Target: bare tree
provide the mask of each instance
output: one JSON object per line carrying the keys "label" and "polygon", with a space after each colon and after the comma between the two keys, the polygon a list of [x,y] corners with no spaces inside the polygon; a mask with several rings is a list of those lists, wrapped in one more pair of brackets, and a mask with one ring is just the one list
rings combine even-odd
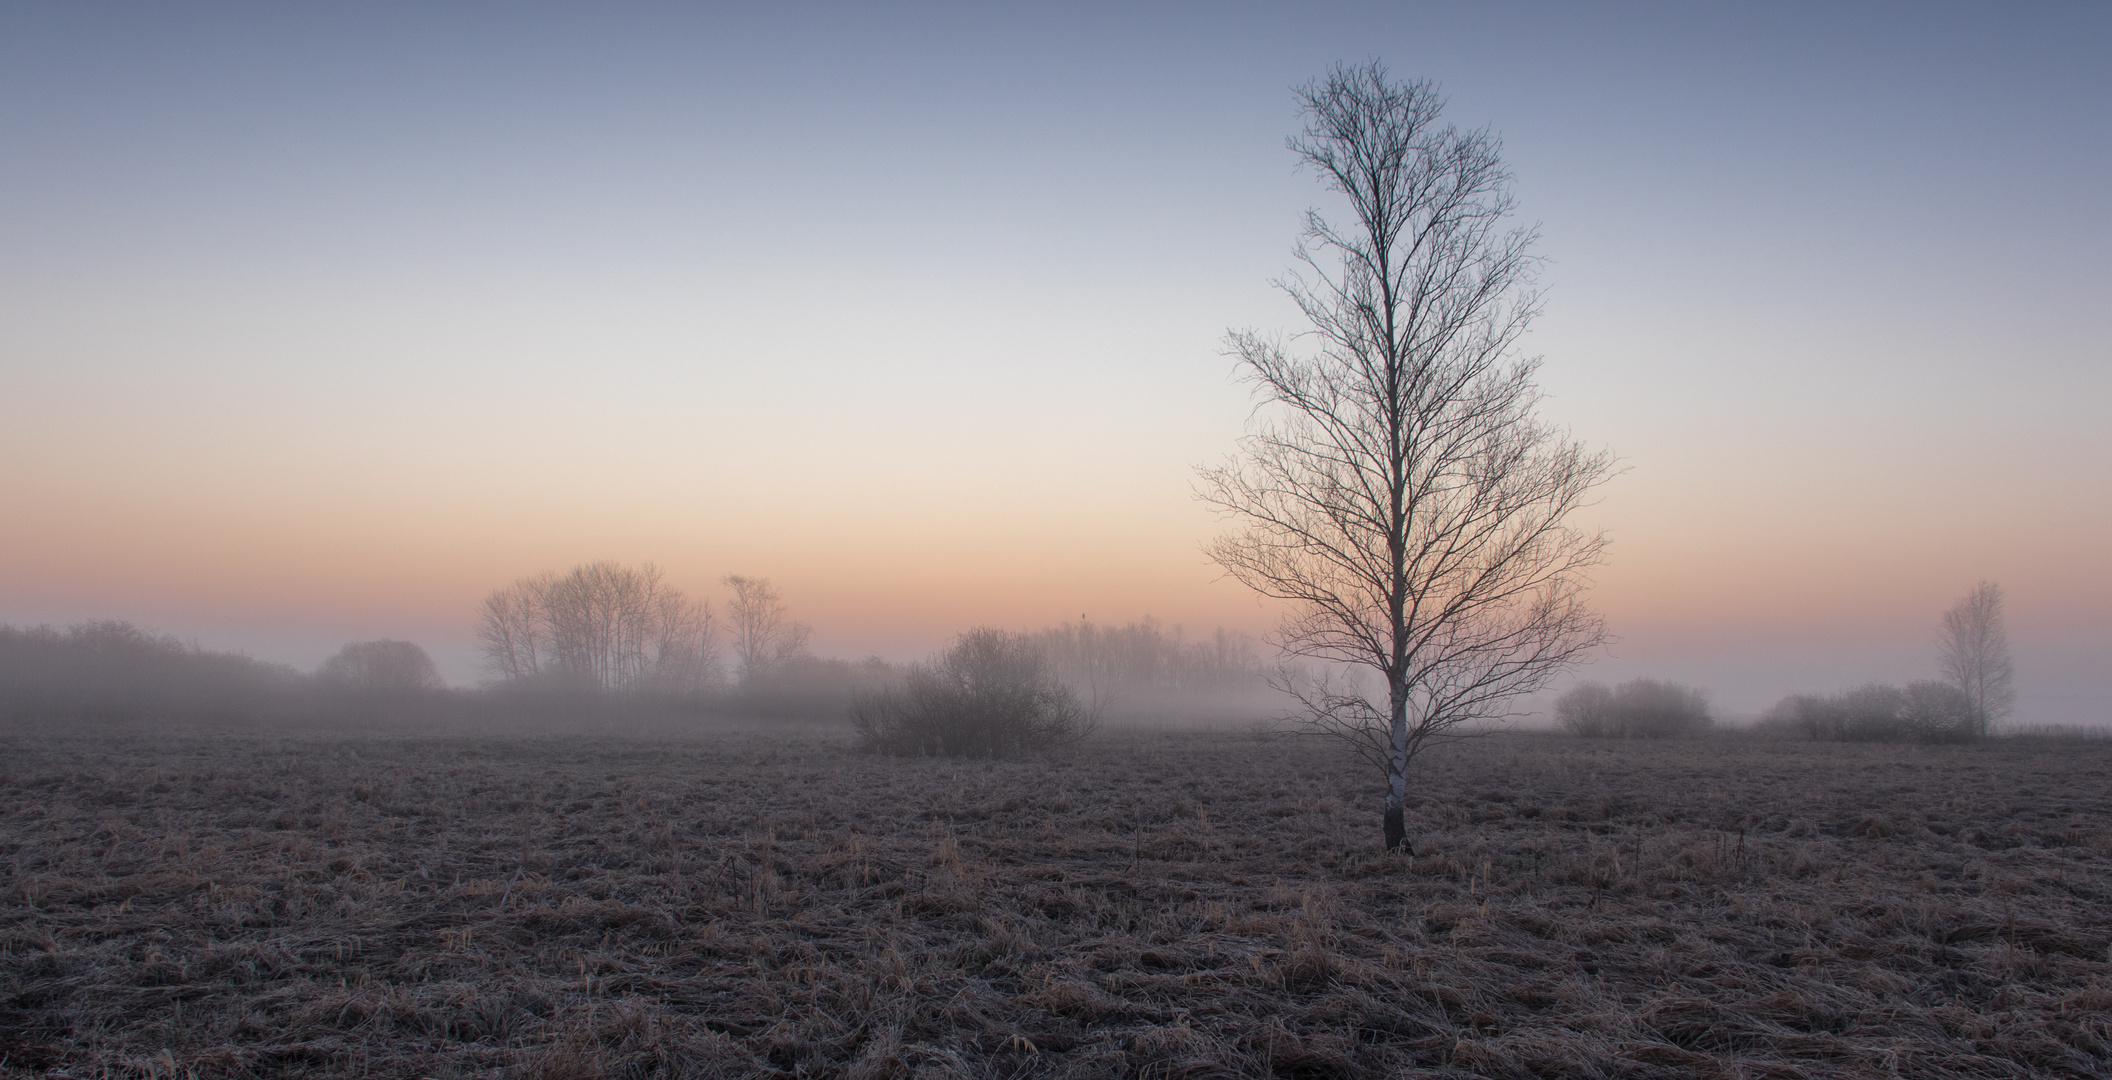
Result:
{"label": "bare tree", "polygon": [[773,671],[785,661],[803,654],[811,628],[789,618],[787,607],[769,581],[763,578],[729,575],[723,582],[735,592],[728,611],[734,650],[739,664],[739,682],[744,689],[753,689],[766,683]]}
{"label": "bare tree", "polygon": [[1248,331],[1229,334],[1229,349],[1262,401],[1238,457],[1200,472],[1199,495],[1242,525],[1210,550],[1232,577],[1291,606],[1277,643],[1292,656],[1354,666],[1382,677],[1385,697],[1377,702],[1352,680],[1288,681],[1312,727],[1342,737],[1387,776],[1384,830],[1387,849],[1403,848],[1409,767],[1424,745],[1470,721],[1506,716],[1513,696],[1538,690],[1604,640],[1603,622],[1581,602],[1586,571],[1600,561],[1604,539],[1563,524],[1614,468],[1610,454],[1588,450],[1537,419],[1536,360],[1515,356],[1515,344],[1536,312],[1534,231],[1504,226],[1514,204],[1496,137],[1438,124],[1443,102],[1430,82],[1394,83],[1375,63],[1339,68],[1298,91],[1307,126],[1288,146],[1348,203],[1354,224],[1342,228],[1311,210],[1297,255],[1304,268],[1278,282],[1310,324],[1308,353]]}
{"label": "bare tree", "polygon": [[624,693],[683,694],[706,688],[719,678],[714,626],[710,608],[666,584],[662,573],[649,562],[633,569],[610,561],[579,565],[564,575],[546,574],[523,579],[490,595],[484,603],[479,631],[489,671],[503,684],[557,684]]}
{"label": "bare tree", "polygon": [[541,680],[546,662],[553,662],[543,600],[556,576],[548,573],[520,580],[489,595],[484,602],[478,632],[485,656],[485,667],[500,683],[518,685]]}
{"label": "bare tree", "polygon": [[1994,723],[2009,713],[2014,703],[2013,671],[2002,609],[2002,592],[1999,585],[1982,581],[1942,616],[1939,640],[1940,663],[1945,677],[1972,701],[1975,735],[1987,735]]}

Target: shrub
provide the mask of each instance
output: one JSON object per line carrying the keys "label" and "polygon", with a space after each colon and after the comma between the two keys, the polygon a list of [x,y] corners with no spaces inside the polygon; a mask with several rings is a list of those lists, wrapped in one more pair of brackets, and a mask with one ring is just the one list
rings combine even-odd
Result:
{"label": "shrub", "polygon": [[946,652],[929,664],[912,665],[898,685],[858,697],[850,709],[850,720],[867,749],[901,755],[1002,757],[1076,742],[1091,732],[1096,720],[1068,687],[1055,677],[1040,646],[1027,636],[981,627],[961,635]]}
{"label": "shrub", "polygon": [[1599,683],[1584,683],[1559,697],[1555,708],[1560,727],[1578,736],[1624,738],[1671,738],[1697,734],[1711,727],[1712,717],[1702,692],[1679,683],[1637,678],[1611,690]]}
{"label": "shrub", "polygon": [[318,677],[325,685],[362,697],[384,697],[399,696],[443,688],[445,683],[426,651],[414,642],[382,639],[347,644],[320,667]]}
{"label": "shrub", "polygon": [[1592,682],[1578,685],[1558,698],[1556,705],[1557,723],[1569,733],[1584,737],[1606,737],[1614,732],[1613,691],[1603,684]]}
{"label": "shrub", "polygon": [[1755,725],[1756,730],[1782,735],[1799,736],[1812,739],[1838,738],[1829,733],[1835,729],[1834,700],[1814,695],[1803,694],[1785,697],[1769,710]]}
{"label": "shrub", "polygon": [[1918,681],[1903,687],[1875,683],[1831,696],[1795,695],[1783,699],[1762,719],[1759,728],[1821,741],[1902,741],[1943,742],[1970,741],[1978,731],[1977,713],[1970,698],[1955,686],[1935,681]]}
{"label": "shrub", "polygon": [[1984,733],[1983,717],[1972,698],[1961,688],[1946,682],[1923,680],[1906,685],[1902,719],[1914,738],[1928,742],[1969,742]]}
{"label": "shrub", "polygon": [[1870,684],[1839,695],[1834,727],[1837,732],[1836,738],[1852,741],[1903,741],[1912,734],[1904,719],[1905,695],[1899,687],[1881,684]]}

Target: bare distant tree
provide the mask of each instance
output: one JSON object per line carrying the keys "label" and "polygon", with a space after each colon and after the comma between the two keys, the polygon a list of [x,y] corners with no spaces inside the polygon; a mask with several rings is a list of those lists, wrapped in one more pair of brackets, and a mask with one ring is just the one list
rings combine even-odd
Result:
{"label": "bare distant tree", "polygon": [[783,662],[803,654],[810,634],[809,626],[790,620],[785,603],[767,579],[730,574],[723,582],[735,592],[728,611],[734,651],[739,665],[739,682],[745,688],[754,688],[766,683],[772,672]]}
{"label": "bare distant tree", "polygon": [[485,656],[485,667],[500,683],[521,684],[540,679],[545,661],[552,660],[543,599],[556,575],[547,574],[522,579],[489,595],[484,602],[478,632]]}
{"label": "bare distant tree", "polygon": [[715,631],[709,607],[668,585],[658,568],[648,563],[632,569],[610,561],[578,565],[564,575],[546,574],[523,579],[490,595],[484,603],[479,631],[488,670],[503,684],[555,683],[623,693],[689,693],[709,686],[719,678]]}
{"label": "bare distant tree", "polygon": [[1989,734],[1995,722],[2007,715],[2014,705],[2013,670],[2002,609],[2002,592],[1998,584],[1983,581],[1943,615],[1939,640],[1940,663],[1945,677],[1972,701],[1976,735]]}
{"label": "bare distant tree", "polygon": [[1410,763],[1428,742],[1471,720],[1507,716],[1510,698],[1539,689],[1604,639],[1602,621],[1581,602],[1586,571],[1601,560],[1603,539],[1563,524],[1613,468],[1611,455],[1588,450],[1536,418],[1536,360],[1515,356],[1514,346],[1535,313],[1533,231],[1504,226],[1514,203],[1495,137],[1438,124],[1443,101],[1430,82],[1394,83],[1373,63],[1336,69],[1298,92],[1307,127],[1288,145],[1349,207],[1354,222],[1343,228],[1310,211],[1298,257],[1304,267],[1278,283],[1310,323],[1306,353],[1251,332],[1233,332],[1228,345],[1263,403],[1236,459],[1200,472],[1200,495],[1244,526],[1215,543],[1210,554],[1238,581],[1294,607],[1278,631],[1280,647],[1293,656],[1364,667],[1384,680],[1384,697],[1375,701],[1351,682],[1292,683],[1312,726],[1344,738],[1387,776],[1384,840],[1390,850],[1406,844],[1404,809]]}
{"label": "bare distant tree", "polygon": [[1219,627],[1208,640],[1189,641],[1179,626],[1169,633],[1150,615],[1121,626],[1098,625],[1085,618],[1033,634],[1055,674],[1095,703],[1128,691],[1203,691],[1258,688],[1264,671],[1251,635]]}
{"label": "bare distant tree", "polygon": [[382,639],[348,644],[324,663],[318,671],[319,679],[361,696],[390,696],[440,689],[445,683],[426,651],[414,642]]}

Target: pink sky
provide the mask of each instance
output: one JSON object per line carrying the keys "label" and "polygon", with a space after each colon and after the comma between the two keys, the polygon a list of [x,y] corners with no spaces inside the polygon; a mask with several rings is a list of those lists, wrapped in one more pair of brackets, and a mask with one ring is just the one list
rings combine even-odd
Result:
{"label": "pink sky", "polygon": [[1469,6],[1344,5],[1321,19],[1266,12],[1040,15],[785,23],[651,12],[588,20],[536,11],[505,36],[409,6],[350,21],[323,13],[129,14],[43,7],[0,13],[0,622],[117,617],[310,668],[345,641],[387,635],[425,643],[454,680],[473,681],[471,626],[482,595],[518,576],[600,558],[655,561],[703,596],[728,572],[774,578],[825,652],[919,657],[971,624],[1032,627],[1078,617],[1265,629],[1271,614],[1202,559],[1216,523],[1190,496],[1191,468],[1229,453],[1249,407],[1218,348],[1226,328],[1296,329],[1295,312],[1269,287],[1319,190],[1281,148],[1295,118],[1287,89],[1337,60],[1382,55],[1399,74],[1439,79],[1457,120],[1502,132],[1526,217],[1542,228],[1548,308],[1527,346],[1545,357],[1546,413],[1627,464],[1586,518],[1616,540],[1594,596],[1621,642],[1580,678],[1684,678],[1744,714],[1788,693],[1932,676],[1936,616],[1982,578],[2006,587],[2024,720],[2091,724],[2112,718],[2112,450],[2100,417],[2112,394],[2112,223],[2099,190],[2112,162],[2104,12],[1917,8],[1913,21],[1831,7],[1534,9],[1530,20]]}

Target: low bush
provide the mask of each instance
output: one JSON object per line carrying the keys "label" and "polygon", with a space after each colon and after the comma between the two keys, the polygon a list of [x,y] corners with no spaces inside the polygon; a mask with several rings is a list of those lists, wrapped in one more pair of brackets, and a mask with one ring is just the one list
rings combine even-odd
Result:
{"label": "low bush", "polygon": [[1872,684],[1830,696],[1794,695],[1779,702],[1759,723],[1759,729],[1821,741],[1884,742],[1888,741],[1967,742],[1981,734],[1981,724],[1971,699],[1955,686],[1937,681],[1917,681],[1903,686]]}
{"label": "low bush", "polygon": [[443,689],[447,686],[427,652],[414,642],[383,639],[348,643],[319,668],[316,678],[325,686],[337,691],[367,698],[391,698]]}
{"label": "low bush", "polygon": [[1611,689],[1599,683],[1586,683],[1573,688],[1556,701],[1557,722],[1565,730],[1578,736],[1617,738],[1669,738],[1690,736],[1710,729],[1713,720],[1704,695],[1698,689],[1668,681],[1636,679]]}
{"label": "low bush", "polygon": [[929,664],[912,665],[897,685],[858,697],[850,709],[850,720],[866,749],[898,755],[1001,757],[1073,743],[1090,733],[1097,719],[1053,673],[1039,644],[1027,636],[981,627],[961,635],[946,652]]}

